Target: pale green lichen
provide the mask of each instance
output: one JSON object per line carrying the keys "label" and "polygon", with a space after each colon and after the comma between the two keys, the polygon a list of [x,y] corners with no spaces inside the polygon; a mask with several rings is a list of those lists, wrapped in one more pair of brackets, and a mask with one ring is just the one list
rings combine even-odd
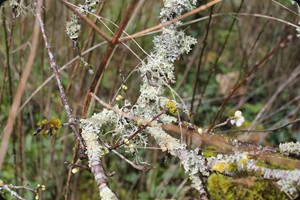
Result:
{"label": "pale green lichen", "polygon": [[73,40],[77,39],[79,37],[80,29],[81,31],[81,26],[80,21],[78,15],[74,14],[73,14],[70,21],[66,23],[66,34]]}
{"label": "pale green lichen", "polygon": [[[125,105],[120,110],[126,109],[126,113],[136,117],[143,121],[149,121],[159,115],[159,119],[154,121],[151,126],[147,127],[142,133],[137,134],[133,141],[134,145],[147,144],[147,134],[152,135],[162,150],[168,152],[172,155],[179,158],[186,172],[193,183],[193,187],[200,191],[201,194],[205,193],[200,176],[206,176],[209,174],[204,157],[198,153],[198,150],[192,151],[187,150],[185,144],[181,144],[179,140],[174,138],[167,134],[157,122],[168,123],[174,122],[176,118],[165,113],[165,109],[174,114],[178,114],[178,109],[187,112],[186,106],[178,104],[175,99],[166,98],[164,95],[166,85],[170,89],[170,83],[175,83],[174,68],[174,62],[178,59],[181,54],[190,52],[192,45],[196,44],[196,39],[186,35],[183,31],[178,31],[177,29],[181,22],[177,22],[162,29],[162,34],[155,37],[153,41],[154,45],[154,50],[146,60],[140,65],[139,70],[143,82],[140,88],[140,94],[135,105],[133,105],[127,100],[122,101]],[[117,137],[118,141],[123,141],[137,129],[140,125],[133,121],[125,118],[116,113],[110,118],[106,109],[100,113],[95,115],[89,119],[99,131],[98,136],[102,138],[102,135],[109,135],[112,137]],[[193,9],[196,3],[196,0],[168,0],[164,2],[165,7],[161,12],[161,22],[167,21],[179,15],[184,11]],[[111,121],[112,126],[109,131],[105,133],[103,123],[103,116],[106,120]],[[169,107],[171,101],[173,106]],[[82,128],[86,128],[84,124]],[[100,123],[100,126],[95,124]]]}
{"label": "pale green lichen", "polygon": [[[300,6],[298,2],[294,0],[290,0],[293,5],[296,5],[299,15],[300,13]],[[299,27],[296,28],[297,33],[297,37],[300,38],[300,27]],[[298,25],[300,26],[300,22],[299,20]]]}
{"label": "pale green lichen", "polygon": [[9,6],[16,11],[16,17],[18,17],[22,15],[24,16],[28,14],[28,13],[32,13],[32,14],[34,13],[34,9],[33,2],[32,0],[28,2],[27,1],[28,5],[25,5],[25,4],[24,0],[16,1],[18,0],[9,0]]}
{"label": "pale green lichen", "polygon": [[87,154],[89,159],[89,163],[90,163],[95,160],[98,160],[104,155],[108,152],[105,147],[100,144],[99,145],[98,138],[99,129],[96,128],[93,123],[90,123],[86,121],[82,120],[82,132],[81,134],[83,139],[84,139],[86,147],[86,154]]}
{"label": "pale green lichen", "polygon": [[291,142],[287,143],[282,143],[279,145],[279,149],[281,153],[288,156],[290,155],[300,157],[300,144],[299,142],[293,143],[295,142]]}
{"label": "pale green lichen", "polygon": [[[81,30],[81,25],[80,20],[78,15],[74,13],[72,16],[70,21],[66,23],[66,34],[73,40],[77,40],[79,36],[79,34]],[[97,11],[95,9],[98,4],[99,4],[100,0],[86,0],[84,5],[80,4],[78,6],[77,11],[82,14],[86,16],[89,12],[93,12]]]}
{"label": "pale green lichen", "polygon": [[100,196],[101,200],[118,200],[117,196],[113,193],[109,187],[104,187],[100,189]]}
{"label": "pale green lichen", "polygon": [[172,151],[186,148],[186,146],[180,143],[179,140],[172,137],[168,134],[159,126],[154,126],[156,127],[148,127],[147,129],[151,135],[152,136],[153,136],[158,144],[162,150],[163,151],[167,151],[171,153]]}
{"label": "pale green lichen", "polygon": [[189,175],[189,177],[192,182],[192,186],[199,191],[202,190],[203,190],[203,186],[200,176],[208,176],[209,174],[209,172],[206,166],[206,161],[204,157],[199,155],[199,149],[195,149],[195,150],[188,151],[187,155],[181,158],[182,163],[185,170]]}

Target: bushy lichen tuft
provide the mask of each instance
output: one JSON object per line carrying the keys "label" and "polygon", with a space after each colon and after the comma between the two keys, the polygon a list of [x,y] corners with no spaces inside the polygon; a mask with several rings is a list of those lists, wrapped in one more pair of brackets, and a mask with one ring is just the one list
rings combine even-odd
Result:
{"label": "bushy lichen tuft", "polygon": [[287,143],[281,143],[279,146],[280,152],[285,155],[289,156],[290,155],[300,157],[300,144],[299,142],[293,143],[295,142],[291,142]]}
{"label": "bushy lichen tuft", "polygon": [[[295,0],[290,0],[292,4],[297,6],[298,13],[300,14],[300,7],[299,2],[298,2]],[[300,38],[300,27],[297,27],[296,29],[297,33],[297,37]],[[299,20],[298,25],[300,25],[300,21]]]}
{"label": "bushy lichen tuft", "polygon": [[24,0],[16,1],[18,0],[9,0],[9,6],[16,11],[16,17],[18,17],[22,15],[24,16],[28,14],[29,13],[33,14],[34,12],[34,10],[33,1],[29,1],[29,4],[27,5],[26,6]]}
{"label": "bushy lichen tuft", "polygon": [[66,23],[66,34],[73,40],[74,40],[78,39],[81,28],[80,20],[79,19],[78,15],[74,14],[73,14],[70,21]]}

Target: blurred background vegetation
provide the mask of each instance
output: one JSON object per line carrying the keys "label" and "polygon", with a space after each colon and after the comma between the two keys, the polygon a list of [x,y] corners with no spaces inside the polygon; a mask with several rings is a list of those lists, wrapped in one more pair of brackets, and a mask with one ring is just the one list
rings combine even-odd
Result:
{"label": "blurred background vegetation", "polygon": [[[286,84],[300,62],[300,39],[295,37],[297,31],[287,23],[297,24],[299,20],[296,7],[291,4],[289,0],[253,0],[249,1],[237,0],[229,0],[184,19],[183,29],[198,40],[191,53],[183,56],[176,63],[177,82],[172,86],[181,96],[191,111],[191,122],[206,128],[211,122],[228,92],[239,78],[289,34],[294,36],[292,42],[272,56],[257,69],[231,99],[217,122],[222,123],[237,110],[241,110],[247,122],[239,129],[245,129],[251,124],[263,107],[268,105],[254,126],[256,130],[269,129],[294,121],[300,117],[300,82],[299,76]],[[66,114],[62,106],[57,85],[54,79],[42,85],[53,73],[49,68],[49,61],[42,38],[39,38],[39,46],[22,101],[24,105],[18,114],[5,162],[0,174],[0,179],[8,183],[20,185],[30,182],[30,185],[44,184],[47,188],[41,195],[41,199],[63,199],[69,166],[72,159],[75,140],[72,131],[67,128],[60,129],[52,139],[41,135],[32,137],[38,122],[53,117],[59,118],[63,122],[67,121]],[[162,152],[150,138],[147,150],[141,147],[140,154],[141,159],[155,167],[147,173],[137,171],[114,155],[110,154],[104,158],[105,169],[116,174],[109,179],[110,187],[123,199],[163,199],[167,198],[186,199],[197,199],[197,192],[191,188],[188,178],[177,160]],[[1,7],[0,16],[0,140],[2,135],[12,101],[29,53],[34,21],[34,15],[29,11],[24,15],[17,17],[13,26],[12,12],[7,2]],[[80,118],[84,97],[93,77],[80,63],[71,41],[65,33],[65,26],[72,12],[59,1],[45,1],[43,17],[51,46],[60,67],[67,65],[60,73],[74,116]],[[124,46],[120,44],[116,49],[102,77],[96,95],[106,102],[112,102],[117,90],[123,83],[123,79],[132,73],[126,83],[128,90],[123,95],[134,103],[139,95],[139,86],[141,78],[135,69],[141,61]],[[262,194],[267,190],[260,187],[269,188],[278,199],[287,198],[272,183],[260,184],[258,189],[253,188],[256,184],[255,179],[251,177],[245,180],[234,179],[235,183],[244,185],[238,190],[235,184],[226,182],[227,190],[222,190],[221,178],[217,181],[220,185],[221,191],[215,190],[217,175],[208,181],[208,189],[211,199],[235,199],[236,195],[242,195],[239,199],[273,199]],[[285,128],[276,131],[248,133],[229,131],[234,128],[228,125],[214,131],[249,142],[276,147],[281,142],[300,141],[300,123],[295,123]],[[140,0],[126,29],[127,34],[132,34],[158,24],[162,1],[152,1]],[[93,47],[84,57],[96,70],[106,46],[102,37],[95,34],[89,26],[83,23],[82,31],[78,40],[83,51]],[[98,190],[92,174],[83,170],[74,175],[71,184],[71,199],[99,199]],[[111,22],[117,25],[131,0],[121,1],[103,1],[103,8],[97,11],[109,28],[115,32],[116,28]],[[152,50],[152,40],[157,32],[134,39],[149,54]],[[147,56],[131,41],[125,42],[142,60]],[[98,103],[94,103],[88,117],[104,108]],[[22,189],[17,192],[29,199],[33,199],[33,194]],[[110,36],[111,34],[104,25],[97,21],[98,28]],[[127,154],[121,147],[120,152],[131,160],[137,156]],[[9,49],[5,44],[13,30]],[[69,0],[76,5],[83,0]],[[32,1],[24,0],[25,5],[29,5]],[[31,99],[31,95],[41,86],[38,91]],[[199,6],[207,1],[198,1]],[[88,17],[94,21],[93,16]],[[6,193],[5,197],[10,198]]]}

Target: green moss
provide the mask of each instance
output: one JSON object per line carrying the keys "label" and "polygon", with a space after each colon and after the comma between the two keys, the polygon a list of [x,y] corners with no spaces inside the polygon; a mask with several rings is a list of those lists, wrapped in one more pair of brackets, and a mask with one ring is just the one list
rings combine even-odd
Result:
{"label": "green moss", "polygon": [[287,170],[290,168],[283,166],[277,165],[270,163],[265,162],[261,160],[257,160],[256,165],[258,166],[265,167],[271,169],[278,169]]}
{"label": "green moss", "polygon": [[219,174],[212,174],[208,179],[208,190],[211,200],[233,200],[237,199],[250,200],[254,199],[259,200],[276,200],[278,199],[283,200],[287,199],[284,193],[280,192],[276,186],[270,181],[263,180],[252,177],[249,177],[241,179],[236,179]]}
{"label": "green moss", "polygon": [[217,155],[217,153],[213,150],[203,150],[203,152],[202,153],[205,158],[212,157],[216,157]]}
{"label": "green moss", "polygon": [[228,163],[226,167],[226,170],[229,171],[237,171],[238,169],[238,165],[235,163]]}

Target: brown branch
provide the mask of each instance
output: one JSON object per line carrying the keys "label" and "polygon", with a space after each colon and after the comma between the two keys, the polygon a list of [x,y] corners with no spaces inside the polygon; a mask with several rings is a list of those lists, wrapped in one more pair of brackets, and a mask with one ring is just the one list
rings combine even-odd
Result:
{"label": "brown branch", "polygon": [[109,45],[108,45],[104,54],[101,59],[101,62],[98,67],[92,82],[85,96],[83,108],[81,116],[83,118],[85,117],[88,107],[89,107],[91,98],[90,93],[95,91],[96,86],[112,54],[114,49],[118,43],[118,39],[119,39],[123,32],[123,30],[126,26],[129,20],[132,13],[132,11],[136,5],[138,1],[139,0],[133,0],[127,9],[122,18],[118,29],[110,41]]}
{"label": "brown branch", "polygon": [[209,133],[213,128],[216,122],[216,121],[222,112],[225,106],[230,99],[237,90],[250,76],[258,67],[279,50],[286,46],[292,39],[293,38],[292,35],[288,35],[287,38],[282,41],[278,44],[272,49],[258,62],[240,79],[230,92],[219,108],[218,112],[217,113],[214,117],[213,120],[208,129],[206,132]]}
{"label": "brown branch", "polygon": [[195,125],[186,127],[183,123],[182,128],[182,132],[178,125],[167,124],[163,124],[162,127],[166,132],[173,136],[177,138],[182,134],[186,137],[191,139],[191,148],[202,148],[206,146],[213,146],[217,152],[228,153],[232,153],[236,150],[242,152],[250,152],[254,155],[263,154],[272,154],[278,151],[274,148],[268,147],[264,147],[260,145],[253,144],[236,140],[222,135],[212,134],[199,134],[197,131],[198,127]]}
{"label": "brown branch", "polygon": [[119,40],[119,42],[125,42],[132,39],[148,33],[154,31],[158,30],[164,27],[172,24],[185,18],[197,13],[206,9],[222,1],[223,0],[214,0],[212,1],[207,3],[207,4],[199,6],[199,7],[184,14],[172,20],[166,22],[147,29],[134,34],[126,37],[124,37]]}

